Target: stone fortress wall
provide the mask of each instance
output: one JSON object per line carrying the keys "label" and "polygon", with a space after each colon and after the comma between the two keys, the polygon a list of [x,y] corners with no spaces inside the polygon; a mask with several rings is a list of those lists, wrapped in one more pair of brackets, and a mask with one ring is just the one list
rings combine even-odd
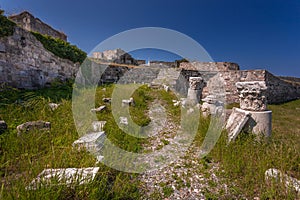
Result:
{"label": "stone fortress wall", "polygon": [[60,58],[55,55],[44,48],[42,44],[28,31],[20,27],[15,27],[15,30],[12,36],[0,38],[0,82],[17,88],[32,89],[42,88],[48,85],[53,81],[57,79],[65,80],[70,78],[74,78],[77,71],[80,65],[69,60]]}
{"label": "stone fortress wall", "polygon": [[42,34],[51,36],[55,38],[59,38],[65,41],[67,41],[67,36],[62,32],[58,31],[54,29],[50,26],[46,24],[39,19],[34,17],[33,15],[26,11],[16,15],[9,16],[8,18],[13,21],[19,26],[24,29],[28,31],[32,31],[37,32]]}

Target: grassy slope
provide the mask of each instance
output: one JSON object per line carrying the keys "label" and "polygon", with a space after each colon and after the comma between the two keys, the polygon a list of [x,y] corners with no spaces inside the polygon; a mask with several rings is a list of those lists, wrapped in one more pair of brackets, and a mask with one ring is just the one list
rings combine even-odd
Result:
{"label": "grassy slope", "polygon": [[[71,109],[71,84],[67,85],[56,84],[53,88],[40,90],[34,92],[13,90],[4,91],[0,92],[0,119],[5,119],[10,129],[0,136],[0,168],[1,182],[0,199],[12,199],[16,198],[25,199],[100,199],[137,199],[141,196],[138,190],[139,182],[134,174],[123,173],[98,164],[101,169],[94,182],[88,185],[76,186],[68,190],[64,186],[45,188],[35,192],[25,191],[25,188],[33,178],[45,168],[78,167],[89,167],[95,165],[95,159],[85,151],[79,152],[72,149],[72,142],[78,138],[73,121]],[[300,178],[299,162],[300,134],[299,118],[300,100],[280,105],[273,105],[269,107],[273,112],[273,135],[270,141],[261,143],[255,141],[251,135],[242,134],[237,141],[227,147],[225,132],[221,137],[217,145],[205,160],[212,160],[220,163],[225,172],[228,182],[233,182],[237,186],[229,189],[238,194],[243,194],[248,197],[260,196],[263,200],[267,198],[276,199],[296,198],[292,191],[287,191],[279,184],[266,184],[264,180],[264,171],[271,167],[280,169],[295,177]],[[174,115],[177,111],[171,105],[172,96],[164,91],[154,92],[146,88],[142,88],[135,93],[136,106],[129,111],[135,116],[134,121],[139,124],[146,124],[150,122],[145,114],[149,103],[156,97],[163,99],[168,106],[169,113]],[[141,144],[146,141],[128,135],[117,128],[110,113],[110,106],[103,115],[97,117],[101,120],[108,120],[106,131],[109,139],[122,148],[130,151],[137,152],[141,150]],[[16,126],[27,121],[40,120],[51,121],[52,127],[50,132],[41,133],[34,131],[22,137],[17,137]],[[209,121],[200,121],[199,133],[195,140],[195,145],[200,145],[206,132]],[[98,89],[96,97],[97,101],[96,106],[102,105],[102,97],[109,97],[114,86],[107,86],[106,90]],[[62,104],[57,110],[51,111],[48,107],[48,102],[57,102]]]}

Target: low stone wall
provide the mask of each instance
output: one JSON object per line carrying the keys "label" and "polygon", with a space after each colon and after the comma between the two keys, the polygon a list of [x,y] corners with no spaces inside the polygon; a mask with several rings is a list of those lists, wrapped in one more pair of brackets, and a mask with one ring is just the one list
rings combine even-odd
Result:
{"label": "low stone wall", "polygon": [[74,78],[77,71],[80,65],[79,63],[76,64],[69,60],[60,58],[45,49],[41,43],[29,32],[19,27],[15,27],[14,33],[12,36],[0,38],[0,83],[5,83],[16,88],[33,89],[41,88],[46,86],[56,79],[67,80],[65,79]]}

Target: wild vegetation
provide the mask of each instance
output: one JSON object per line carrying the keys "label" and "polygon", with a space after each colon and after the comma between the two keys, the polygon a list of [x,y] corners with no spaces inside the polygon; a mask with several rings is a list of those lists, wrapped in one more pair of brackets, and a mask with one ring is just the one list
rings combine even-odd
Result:
{"label": "wild vegetation", "polygon": [[2,37],[9,36],[13,34],[14,28],[17,25],[14,22],[10,21],[7,17],[3,15],[4,13],[4,11],[2,10],[0,10],[0,38]]}
{"label": "wild vegetation", "polygon": [[[49,88],[33,91],[19,90],[11,88],[1,88],[0,97],[0,120],[6,120],[9,129],[0,136],[0,176],[1,182],[0,199],[141,199],[143,195],[142,185],[137,174],[126,173],[112,169],[100,163],[96,164],[95,158],[85,151],[78,151],[72,148],[72,143],[79,137],[76,131],[72,114],[72,83],[63,84],[56,82]],[[300,179],[300,157],[299,153],[300,145],[300,119],[299,114],[300,100],[278,105],[270,105],[269,107],[273,112],[273,134],[269,140],[258,141],[250,134],[242,133],[235,142],[228,145],[225,130],[215,147],[205,158],[195,160],[208,167],[217,163],[220,167],[220,171],[218,175],[228,182],[230,195],[222,198],[229,198],[246,197],[252,199],[257,196],[263,199],[296,199],[297,195],[294,191],[285,188],[283,184],[276,182],[268,184],[265,180],[264,173],[269,167],[277,168],[296,178]],[[58,186],[44,187],[34,191],[24,189],[44,168],[88,167],[97,166],[101,167],[94,181],[88,184],[69,187],[62,185]],[[150,122],[146,114],[150,104],[156,98],[160,98],[166,107],[169,114],[175,121],[179,120],[179,110],[172,105],[173,94],[160,90],[153,90],[144,85],[133,94],[137,106],[130,108],[130,112],[136,124],[145,125]],[[99,120],[106,120],[105,132],[110,140],[124,150],[135,152],[140,152],[147,140],[130,136],[118,128],[111,113],[111,107],[107,103],[107,110],[97,116]],[[52,126],[50,131],[40,131],[34,130],[19,137],[17,135],[16,126],[25,122],[42,120],[51,122]],[[209,120],[201,117],[199,129],[193,144],[196,149],[201,145],[209,125]],[[115,86],[110,84],[97,88],[95,107],[103,104],[102,97],[110,97]],[[163,185],[163,191],[166,197],[171,195],[174,190],[167,185]],[[62,104],[57,110],[52,111],[48,105],[49,101]],[[204,195],[211,199],[218,199],[223,197],[209,192]],[[209,173],[204,166],[198,173]],[[163,196],[157,195],[152,198],[164,198]],[[185,159],[194,159],[189,155]]]}
{"label": "wild vegetation", "polygon": [[32,32],[32,33],[43,45],[46,49],[54,54],[59,57],[66,59],[68,59],[75,63],[77,62],[82,63],[85,59],[87,56],[87,54],[83,51],[78,48],[78,47],[58,38],[54,38],[50,36],[39,34],[41,33],[36,32]]}

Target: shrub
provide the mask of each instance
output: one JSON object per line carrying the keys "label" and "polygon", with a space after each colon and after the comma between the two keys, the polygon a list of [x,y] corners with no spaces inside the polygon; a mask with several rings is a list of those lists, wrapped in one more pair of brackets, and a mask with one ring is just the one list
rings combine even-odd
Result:
{"label": "shrub", "polygon": [[85,59],[87,56],[87,54],[74,45],[72,45],[69,43],[63,40],[56,38],[50,37],[52,36],[43,35],[39,33],[35,32],[32,32],[32,33],[36,38],[36,39],[40,41],[46,49],[54,54],[59,57],[66,59],[68,59],[75,63],[75,62],[79,62],[82,63]]}

